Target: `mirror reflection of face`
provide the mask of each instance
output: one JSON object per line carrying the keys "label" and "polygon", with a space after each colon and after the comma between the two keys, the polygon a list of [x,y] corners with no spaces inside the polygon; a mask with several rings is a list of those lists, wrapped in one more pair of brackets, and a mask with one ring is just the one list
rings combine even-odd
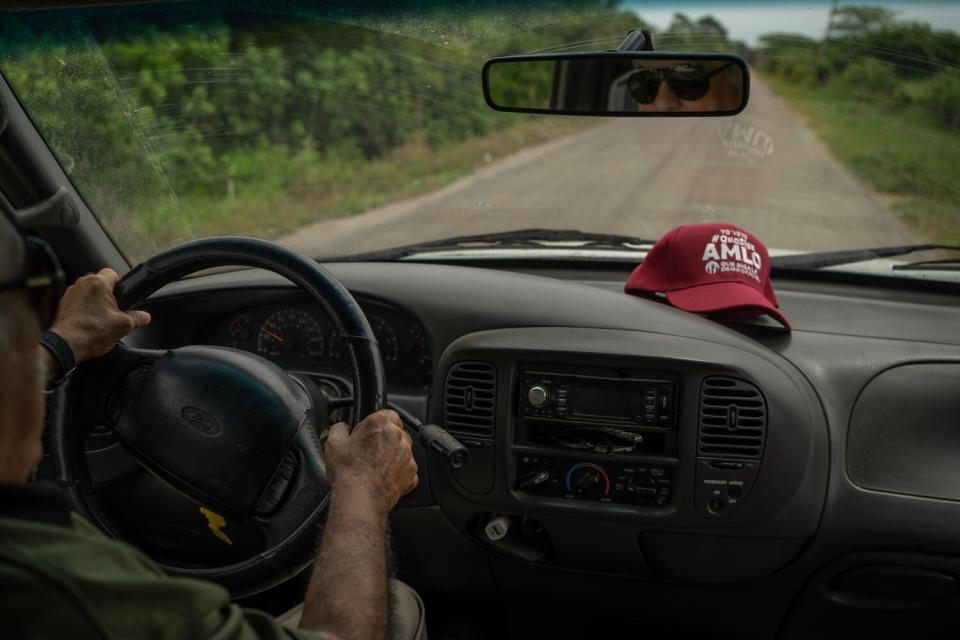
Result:
{"label": "mirror reflection of face", "polygon": [[518,59],[499,61],[489,67],[487,81],[488,99],[495,108],[571,113],[625,115],[682,115],[701,113],[725,114],[737,111],[743,103],[746,81],[745,69],[734,58],[678,55],[667,58],[598,54],[594,56],[559,55],[541,60]]}
{"label": "mirror reflection of face", "polygon": [[742,72],[735,63],[719,61],[692,62],[687,61],[672,63],[666,60],[652,60],[635,63],[636,68],[626,79],[628,89],[637,102],[639,111],[652,112],[675,112],[679,111],[694,112],[727,111],[735,110],[740,104],[742,97]]}

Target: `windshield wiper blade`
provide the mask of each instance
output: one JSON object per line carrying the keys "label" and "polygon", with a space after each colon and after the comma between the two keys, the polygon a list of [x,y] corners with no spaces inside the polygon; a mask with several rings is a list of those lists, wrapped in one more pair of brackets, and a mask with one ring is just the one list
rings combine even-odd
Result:
{"label": "windshield wiper blade", "polygon": [[602,247],[623,248],[634,248],[639,251],[643,245],[652,245],[655,240],[637,238],[629,236],[591,233],[568,229],[523,229],[506,232],[460,236],[337,258],[338,261],[373,261],[396,260],[419,253],[449,249],[473,249],[527,247],[539,247],[548,246],[552,243],[580,243],[578,247],[598,248]]}
{"label": "windshield wiper blade", "polygon": [[929,270],[952,271],[960,271],[960,258],[948,258],[950,259],[929,260],[919,261],[892,266],[892,270],[902,270],[906,271],[911,270]]}
{"label": "windshield wiper blade", "polygon": [[950,251],[960,251],[960,246],[941,244],[914,244],[908,245],[881,247],[864,249],[809,253],[774,257],[771,261],[772,268],[783,269],[821,269],[826,267],[870,261],[879,258],[898,256],[923,251],[943,250]]}
{"label": "windshield wiper blade", "polygon": [[569,229],[547,229],[533,228],[497,233],[455,237],[416,245],[417,247],[479,245],[488,244],[494,246],[500,246],[512,244],[562,242],[580,242],[594,246],[610,245],[619,246],[626,244],[652,244],[654,240],[642,239],[629,236],[593,233]]}

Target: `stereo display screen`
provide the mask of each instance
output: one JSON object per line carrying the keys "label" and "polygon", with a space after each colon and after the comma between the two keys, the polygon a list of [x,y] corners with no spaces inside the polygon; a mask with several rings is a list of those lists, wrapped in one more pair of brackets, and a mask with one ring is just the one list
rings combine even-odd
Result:
{"label": "stereo display screen", "polygon": [[631,387],[612,385],[574,384],[572,390],[572,394],[570,407],[573,415],[604,417],[629,418],[631,414]]}

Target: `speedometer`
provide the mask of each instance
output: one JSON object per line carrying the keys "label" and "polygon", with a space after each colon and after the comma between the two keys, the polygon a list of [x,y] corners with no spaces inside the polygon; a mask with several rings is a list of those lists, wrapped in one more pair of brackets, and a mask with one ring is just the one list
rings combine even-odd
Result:
{"label": "speedometer", "polygon": [[257,335],[257,350],[260,354],[274,359],[293,360],[310,360],[322,358],[324,354],[323,345],[323,333],[320,325],[314,317],[302,309],[291,308],[280,310],[268,317],[261,326]]}

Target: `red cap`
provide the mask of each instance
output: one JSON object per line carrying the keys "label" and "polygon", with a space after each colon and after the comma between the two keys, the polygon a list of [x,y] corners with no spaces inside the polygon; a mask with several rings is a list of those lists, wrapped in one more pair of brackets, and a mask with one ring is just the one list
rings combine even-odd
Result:
{"label": "red cap", "polygon": [[627,281],[624,289],[629,293],[648,293],[663,292],[673,306],[690,312],[707,313],[722,312],[734,315],[750,315],[769,314],[790,330],[790,324],[780,311],[770,279],[770,259],[766,248],[755,236],[734,225],[725,223],[704,223],[676,227],[659,239]]}

